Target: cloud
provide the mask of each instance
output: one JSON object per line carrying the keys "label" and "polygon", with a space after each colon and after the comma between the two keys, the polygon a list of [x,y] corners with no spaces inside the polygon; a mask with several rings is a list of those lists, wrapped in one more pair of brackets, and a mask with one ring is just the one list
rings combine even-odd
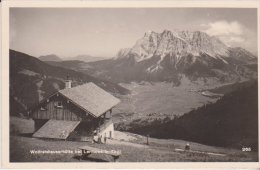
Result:
{"label": "cloud", "polygon": [[221,39],[226,45],[231,46],[236,46],[241,43],[245,42],[245,38],[244,36],[246,29],[245,27],[238,22],[236,21],[228,22],[224,20],[220,21],[212,22],[210,23],[201,25],[204,29],[205,32],[212,36],[215,36]]}
{"label": "cloud", "polygon": [[242,24],[237,21],[231,21],[229,22],[225,20],[220,20],[218,21],[201,24],[200,26],[203,31],[212,36],[216,36],[218,38],[229,47],[240,47],[244,48],[248,50],[256,55],[258,50],[257,49],[257,32],[256,32]]}
{"label": "cloud", "polygon": [[232,35],[230,34],[238,35],[242,35],[243,33],[243,26],[239,23],[236,21],[229,22],[225,21],[216,21],[218,22],[210,23],[208,25],[208,29],[206,30],[208,34],[217,36],[222,35]]}

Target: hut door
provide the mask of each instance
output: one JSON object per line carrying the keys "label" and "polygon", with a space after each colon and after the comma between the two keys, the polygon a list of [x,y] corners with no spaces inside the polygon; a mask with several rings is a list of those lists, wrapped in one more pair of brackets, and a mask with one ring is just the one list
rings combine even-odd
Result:
{"label": "hut door", "polygon": [[61,101],[58,101],[57,104],[56,109],[57,111],[56,118],[54,119],[59,120],[63,120],[63,106]]}
{"label": "hut door", "polygon": [[109,138],[112,138],[112,131],[109,131]]}

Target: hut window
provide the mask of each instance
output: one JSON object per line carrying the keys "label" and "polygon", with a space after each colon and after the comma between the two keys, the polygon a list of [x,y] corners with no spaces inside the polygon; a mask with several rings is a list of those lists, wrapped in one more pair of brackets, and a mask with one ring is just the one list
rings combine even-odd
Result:
{"label": "hut window", "polygon": [[62,102],[61,101],[57,102],[57,103],[56,107],[59,108],[63,108]]}
{"label": "hut window", "polygon": [[40,111],[46,111],[47,109],[47,107],[46,106],[42,106],[40,109]]}

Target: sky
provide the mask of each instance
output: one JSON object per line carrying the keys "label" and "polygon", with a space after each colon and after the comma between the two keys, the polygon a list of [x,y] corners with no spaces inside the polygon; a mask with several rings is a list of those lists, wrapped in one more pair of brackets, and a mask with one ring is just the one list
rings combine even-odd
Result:
{"label": "sky", "polygon": [[257,9],[243,8],[10,8],[10,48],[37,57],[42,55],[55,54],[62,58],[86,54],[101,57],[114,57],[121,48],[131,48],[138,39],[142,38],[147,31],[151,30],[160,33],[165,29],[170,30],[176,29],[193,31],[198,30],[205,32],[212,36],[216,36],[226,44],[231,47],[242,47],[257,55]]}

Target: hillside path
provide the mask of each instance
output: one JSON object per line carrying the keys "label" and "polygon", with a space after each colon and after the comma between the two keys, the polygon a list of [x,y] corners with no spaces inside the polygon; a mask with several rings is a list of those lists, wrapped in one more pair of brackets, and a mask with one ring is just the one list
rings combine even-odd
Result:
{"label": "hillside path", "polygon": [[[107,144],[118,145],[123,145],[135,147],[140,148],[146,149],[159,151],[163,152],[167,152],[166,151],[158,149],[152,148],[151,148],[147,145],[133,143],[125,141],[114,140],[112,139],[108,139],[107,142]],[[219,153],[207,152],[192,150],[186,151],[182,149],[177,148],[173,150],[176,152],[189,152],[193,153],[204,154],[216,156],[226,156],[226,154]]]}
{"label": "hillside path", "polygon": [[131,146],[139,148],[149,148],[149,146],[135,143],[128,142],[126,141],[122,141],[110,139],[108,139],[107,142],[107,144],[118,145],[122,145]]}

